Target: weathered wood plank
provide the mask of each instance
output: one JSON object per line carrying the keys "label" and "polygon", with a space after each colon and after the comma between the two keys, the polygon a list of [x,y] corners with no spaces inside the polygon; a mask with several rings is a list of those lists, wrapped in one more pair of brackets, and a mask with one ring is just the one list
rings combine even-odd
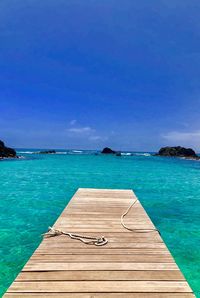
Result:
{"label": "weathered wood plank", "polygon": [[34,261],[34,262],[29,261],[25,266],[22,271],[50,271],[71,270],[123,270],[174,270],[178,270],[177,264],[173,263],[129,263],[131,262],[125,263],[118,263],[120,262],[114,263],[101,263],[103,262],[97,263],[93,262],[89,263],[89,262],[85,263],[81,262],[77,263],[64,263],[60,262],[54,263],[46,263],[38,262]]}
{"label": "weathered wood plank", "polygon": [[[110,241],[107,245],[107,247],[111,249],[115,249],[122,248],[122,242],[123,242],[123,247],[124,249],[139,248],[162,248],[164,244],[162,242],[154,241],[145,241],[125,242],[122,241],[117,243],[115,242],[110,240]],[[49,249],[49,251],[54,248],[58,248],[57,244],[56,243],[52,243],[46,242],[48,243],[42,243],[40,246],[40,248]],[[67,250],[68,248],[72,248],[74,247],[74,243],[65,241],[67,242],[60,242],[59,247],[59,248],[63,248]],[[76,241],[76,248],[85,248],[85,246],[84,244],[79,242],[80,241]],[[89,252],[93,247],[91,246],[88,246],[87,248]]]}
{"label": "weathered wood plank", "polygon": [[159,255],[149,255],[145,254],[137,255],[119,255],[113,254],[107,255],[97,254],[93,255],[83,254],[79,255],[67,254],[68,255],[62,254],[51,254],[47,255],[43,254],[35,254],[30,258],[30,262],[36,262],[34,261],[41,262],[50,263],[54,262],[58,263],[59,262],[78,262],[76,263],[83,262],[96,262],[94,263],[109,262],[113,263],[117,262],[124,263],[134,262],[149,263],[149,262],[154,263],[173,263],[174,261],[172,257],[171,256]]}
{"label": "weathered wood plank", "polygon": [[[104,255],[111,255],[115,254],[120,255],[124,255],[131,254],[129,255],[135,254],[144,255],[148,254],[152,255],[165,255],[170,256],[170,252],[165,250],[164,248],[141,248],[117,249],[107,248],[99,251],[99,255],[103,254]],[[64,246],[63,248],[57,247],[51,249],[50,251],[48,247],[46,249],[44,248],[38,248],[36,252],[35,251],[35,255],[42,254],[47,254],[45,255],[54,254],[67,254],[72,255],[70,254],[77,255],[88,254],[88,255],[92,254],[96,254],[96,249],[95,249],[91,247],[91,249],[79,248],[80,249],[74,248],[70,248],[66,249]]]}
{"label": "weathered wood plank", "polygon": [[68,270],[68,271],[45,271],[37,272],[39,271],[27,272],[21,272],[15,281],[60,281],[66,281],[89,280],[129,280],[151,280],[184,281],[184,278],[180,271],[176,270],[165,270],[149,271],[151,270],[146,271],[142,270],[138,271],[98,271],[72,271]]}
{"label": "weathered wood plank", "polygon": [[31,298],[35,297],[40,298],[50,298],[48,297],[58,298],[62,297],[69,298],[194,298],[194,295],[191,293],[132,293],[119,293],[121,292],[115,293],[64,293],[60,293],[54,292],[56,293],[8,293],[3,297],[7,298],[16,297]]}
{"label": "weathered wood plank", "polygon": [[46,293],[51,292],[57,292],[59,288],[59,292],[71,292],[75,293],[80,292],[102,292],[102,289],[104,293],[114,292],[138,292],[160,292],[177,293],[192,292],[188,285],[186,281],[151,281],[118,281],[117,283],[114,281],[82,281],[74,282],[70,281],[66,282],[60,281],[51,281],[49,282],[39,281],[37,282],[15,282],[11,288],[10,292],[42,292]]}

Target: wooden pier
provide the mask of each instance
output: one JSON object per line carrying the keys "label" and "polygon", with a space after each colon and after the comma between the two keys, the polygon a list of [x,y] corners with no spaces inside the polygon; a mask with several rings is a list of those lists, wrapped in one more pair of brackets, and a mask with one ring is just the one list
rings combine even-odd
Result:
{"label": "wooden pier", "polygon": [[17,297],[28,298],[41,297],[97,298],[105,297],[110,298],[148,297],[167,298],[189,298],[195,296],[157,231],[152,231],[141,233],[141,230],[154,229],[154,226],[141,204],[137,201],[124,220],[129,227],[140,230],[140,232],[131,232],[122,227],[120,220],[121,216],[136,198],[131,190],[79,189],[69,203],[54,225],[54,228],[85,235],[99,236],[104,235],[108,240],[108,244],[101,246],[88,245],[63,235],[44,239],[5,294],[4,298]]}

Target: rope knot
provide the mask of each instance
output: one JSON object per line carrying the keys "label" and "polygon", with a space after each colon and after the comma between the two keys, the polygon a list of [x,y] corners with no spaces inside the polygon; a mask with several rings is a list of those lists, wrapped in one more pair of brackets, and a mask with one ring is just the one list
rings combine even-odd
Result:
{"label": "rope knot", "polygon": [[96,246],[100,246],[105,245],[109,242],[108,241],[103,235],[101,238],[97,238],[97,241],[95,243]]}
{"label": "rope knot", "polygon": [[57,230],[51,227],[49,227],[48,230],[49,231],[45,233],[42,235],[46,238],[51,237],[58,236],[63,234],[63,232],[59,230]]}

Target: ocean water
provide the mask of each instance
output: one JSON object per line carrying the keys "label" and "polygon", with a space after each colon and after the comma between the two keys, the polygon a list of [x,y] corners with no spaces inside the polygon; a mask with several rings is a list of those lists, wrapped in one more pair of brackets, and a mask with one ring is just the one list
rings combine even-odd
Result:
{"label": "ocean water", "polygon": [[103,155],[96,155],[92,152],[70,151],[60,151],[60,154],[48,155],[31,154],[31,150],[19,150],[25,159],[0,161],[0,256],[0,297],[22,268],[42,239],[40,235],[47,230],[48,226],[52,225],[76,190],[81,187],[133,189],[147,211],[155,225],[161,232],[163,238],[195,293],[200,298],[200,162],[190,160],[156,157],[140,153],[133,156],[127,154],[120,157]]}

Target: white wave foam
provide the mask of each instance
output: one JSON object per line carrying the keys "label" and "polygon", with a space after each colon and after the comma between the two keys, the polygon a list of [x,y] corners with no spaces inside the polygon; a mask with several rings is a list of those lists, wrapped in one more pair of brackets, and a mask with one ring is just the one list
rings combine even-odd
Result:
{"label": "white wave foam", "polygon": [[27,151],[17,151],[17,153],[26,154],[33,154],[37,152]]}
{"label": "white wave foam", "polygon": [[26,159],[26,157],[22,156],[18,156],[18,159]]}
{"label": "white wave foam", "polygon": [[135,155],[140,156],[144,156],[148,157],[152,155],[149,153],[135,153]]}
{"label": "white wave foam", "polygon": [[55,154],[61,155],[65,155],[69,153],[67,152],[56,152]]}

